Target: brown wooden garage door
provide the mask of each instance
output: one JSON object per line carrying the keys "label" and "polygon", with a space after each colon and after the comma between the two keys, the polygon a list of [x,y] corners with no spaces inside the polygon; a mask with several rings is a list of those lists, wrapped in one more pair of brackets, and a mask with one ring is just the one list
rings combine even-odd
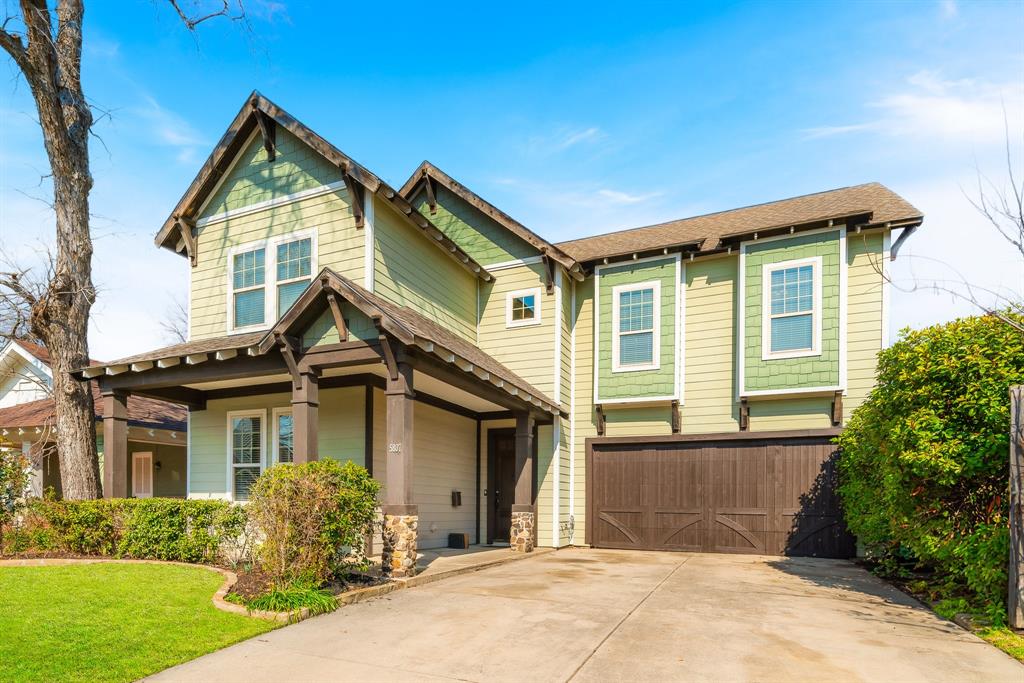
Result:
{"label": "brown wooden garage door", "polygon": [[588,542],[597,547],[831,557],[852,557],[855,543],[843,524],[835,490],[835,447],[824,437],[776,439],[707,440],[648,443],[593,443],[587,469],[588,507]]}

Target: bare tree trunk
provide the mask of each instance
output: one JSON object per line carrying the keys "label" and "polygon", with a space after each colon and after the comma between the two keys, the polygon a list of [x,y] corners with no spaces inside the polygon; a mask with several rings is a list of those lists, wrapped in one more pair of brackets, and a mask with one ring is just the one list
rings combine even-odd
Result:
{"label": "bare tree trunk", "polygon": [[1011,416],[1010,449],[1010,542],[1008,601],[1007,606],[1009,625],[1015,628],[1024,629],[1024,386],[1016,386],[1010,388]]}

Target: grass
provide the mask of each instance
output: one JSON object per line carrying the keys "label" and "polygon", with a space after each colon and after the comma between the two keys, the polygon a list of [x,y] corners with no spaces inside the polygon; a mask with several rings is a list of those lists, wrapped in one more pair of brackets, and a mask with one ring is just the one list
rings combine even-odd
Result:
{"label": "grass", "polygon": [[337,599],[329,591],[312,587],[297,584],[293,584],[282,588],[274,587],[268,592],[251,600],[246,603],[250,609],[280,612],[297,612],[305,608],[309,609],[310,614],[316,615],[334,611],[338,606]]}
{"label": "grass", "polygon": [[991,627],[983,628],[975,634],[1002,650],[1019,661],[1024,662],[1024,636],[1015,632],[1004,626],[1005,627]]}
{"label": "grass", "polygon": [[216,609],[210,599],[224,579],[220,575],[203,568],[148,564],[108,564],[0,568],[0,681],[49,681],[54,680],[131,681],[273,629],[274,623]]}

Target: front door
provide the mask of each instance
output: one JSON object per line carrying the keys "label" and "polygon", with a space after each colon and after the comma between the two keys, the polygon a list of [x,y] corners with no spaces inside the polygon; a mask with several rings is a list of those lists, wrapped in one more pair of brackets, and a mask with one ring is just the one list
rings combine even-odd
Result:
{"label": "front door", "polygon": [[132,495],[136,498],[151,498],[153,495],[153,456],[151,452],[133,452],[132,483]]}
{"label": "front door", "polygon": [[508,542],[511,524],[511,511],[514,500],[515,478],[515,429],[488,430],[488,542],[500,541]]}

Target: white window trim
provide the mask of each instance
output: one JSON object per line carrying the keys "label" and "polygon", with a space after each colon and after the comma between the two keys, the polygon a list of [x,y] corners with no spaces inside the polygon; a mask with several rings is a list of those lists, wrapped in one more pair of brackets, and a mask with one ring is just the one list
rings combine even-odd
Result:
{"label": "white window trim", "polygon": [[[821,256],[763,264],[762,272],[762,360],[784,359],[821,356],[822,320],[822,259]],[[771,294],[770,279],[772,272],[800,267],[812,265],[813,302],[811,311],[812,321],[812,347],[808,349],[791,350],[775,352],[771,352]],[[797,315],[806,315],[806,311],[800,313],[786,314],[782,317],[789,317]]]}
{"label": "white window trim", "polygon": [[232,422],[234,418],[247,417],[261,417],[260,440],[260,460],[259,465],[261,474],[267,467],[267,443],[266,439],[267,427],[267,411],[263,409],[250,410],[227,411],[226,416],[226,459],[227,469],[226,492],[228,500],[235,501],[234,480],[234,468],[239,467],[253,467],[251,464],[235,465],[233,461],[233,441]]}
{"label": "white window trim", "polygon": [[[638,283],[619,285],[612,288],[612,373],[646,371],[660,369],[660,310],[661,306],[660,279]],[[620,338],[623,333],[620,330],[620,295],[623,293],[649,289],[653,290],[653,322],[652,363],[621,365],[620,360]]]}
{"label": "white window trim", "polygon": [[[506,294],[506,328],[513,328],[540,325],[542,322],[542,297],[540,288],[531,288],[522,290],[513,291]],[[534,318],[515,321],[512,318],[512,303],[515,298],[524,297],[534,295],[535,303],[535,314]]]}
{"label": "white window trim", "polygon": [[[290,407],[279,407],[272,410],[272,428],[273,432],[272,445],[272,451],[267,459],[271,466],[280,464],[279,457],[279,439],[280,435],[278,427],[278,420],[281,415],[293,415],[293,409]],[[294,417],[293,419],[293,449],[294,447]]]}
{"label": "white window trim", "polygon": [[[227,334],[233,334],[270,329],[285,311],[277,311],[278,285],[298,281],[305,278],[295,278],[277,281],[277,245],[304,239],[310,239],[310,270],[309,281],[313,282],[318,272],[318,232],[316,228],[309,228],[280,235],[270,238],[237,245],[230,248],[227,255],[226,276],[226,288]],[[259,324],[235,327],[234,322],[234,295],[239,292],[254,291],[258,286],[243,289],[236,292],[233,288],[233,268],[234,256],[261,248],[265,250],[264,268],[265,272],[263,288],[264,292],[264,322]]]}

